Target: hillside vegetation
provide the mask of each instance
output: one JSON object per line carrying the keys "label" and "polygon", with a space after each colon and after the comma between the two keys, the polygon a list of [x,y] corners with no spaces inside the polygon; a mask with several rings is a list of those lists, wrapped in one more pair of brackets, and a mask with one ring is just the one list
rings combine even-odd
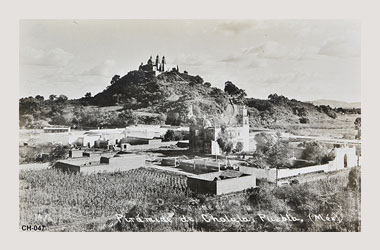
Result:
{"label": "hillside vegetation", "polygon": [[19,102],[20,114],[20,127],[29,128],[40,128],[47,125],[66,125],[75,128],[100,127],[108,128],[119,127],[140,123],[153,124],[188,125],[193,122],[188,116],[190,109],[197,118],[202,119],[205,115],[209,118],[215,118],[226,113],[229,105],[234,104],[246,104],[249,113],[251,126],[269,128],[287,128],[291,125],[298,124],[311,124],[322,120],[330,122],[337,118],[337,114],[349,113],[360,114],[360,109],[350,110],[332,108],[324,105],[316,106],[312,104],[299,101],[275,94],[269,95],[267,100],[247,98],[245,92],[230,81],[226,81],[224,90],[211,86],[210,82],[206,82],[199,76],[194,76],[176,71],[165,72],[157,76],[143,71],[134,70],[122,77],[115,75],[106,89],[94,96],[89,93],[80,99],[70,100],[64,95],[52,95],[46,100],[41,96],[21,98]]}

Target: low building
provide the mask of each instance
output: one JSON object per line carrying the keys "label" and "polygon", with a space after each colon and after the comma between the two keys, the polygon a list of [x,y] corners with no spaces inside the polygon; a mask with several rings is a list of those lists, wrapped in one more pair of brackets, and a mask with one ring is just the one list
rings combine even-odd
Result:
{"label": "low building", "polygon": [[83,157],[84,150],[72,149],[69,152],[69,158],[78,158]]}
{"label": "low building", "polygon": [[44,133],[68,133],[72,130],[71,129],[70,127],[62,126],[50,126],[48,127],[44,127],[43,130]]}
{"label": "low building", "polygon": [[187,177],[187,184],[190,190],[197,193],[202,194],[209,194],[218,195],[241,191],[247,189],[256,187],[256,179],[255,175],[245,174],[241,172],[233,171],[223,171],[221,172],[215,172]]}
{"label": "low building", "polygon": [[121,171],[126,171],[137,168],[144,167],[145,165],[145,155],[129,154],[122,155],[109,156],[91,157],[87,157],[75,158],[64,160],[57,161],[54,165],[53,168],[61,170],[65,172],[84,173],[114,172]]}

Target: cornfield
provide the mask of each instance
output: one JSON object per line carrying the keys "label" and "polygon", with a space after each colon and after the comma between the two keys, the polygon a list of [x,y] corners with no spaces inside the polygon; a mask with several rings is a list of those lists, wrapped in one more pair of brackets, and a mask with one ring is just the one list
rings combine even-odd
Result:
{"label": "cornfield", "polygon": [[81,220],[87,220],[92,218],[107,217],[115,215],[117,213],[123,213],[138,203],[151,202],[156,200],[167,201],[187,196],[187,192],[186,177],[164,171],[146,168],[140,168],[124,172],[108,173],[86,175],[78,174],[67,174],[54,170],[21,171],[19,176],[20,180],[20,224],[35,224],[51,226],[66,224]]}

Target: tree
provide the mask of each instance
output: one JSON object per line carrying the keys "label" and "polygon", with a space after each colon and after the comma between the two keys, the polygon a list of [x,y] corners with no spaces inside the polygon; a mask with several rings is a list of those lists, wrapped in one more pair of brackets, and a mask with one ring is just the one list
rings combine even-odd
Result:
{"label": "tree", "polygon": [[265,154],[269,149],[275,145],[279,138],[278,139],[278,135],[274,135],[270,133],[269,133],[262,132],[258,134],[254,138],[257,143],[256,150],[259,151],[263,152]]}
{"label": "tree", "polygon": [[209,82],[205,82],[203,85],[208,88],[212,87],[211,86],[211,83]]}
{"label": "tree", "polygon": [[354,124],[356,129],[360,129],[361,127],[361,117],[359,117],[355,119]]}
{"label": "tree", "polygon": [[225,82],[225,86],[224,91],[230,95],[239,96],[246,96],[246,92],[242,89],[239,88],[234,84],[230,81],[226,81],[228,82]]}
{"label": "tree", "polygon": [[274,100],[278,99],[279,96],[275,93],[276,94],[270,94],[268,97],[269,100]]}
{"label": "tree", "polygon": [[169,129],[169,131],[168,129],[164,136],[164,141],[174,141],[175,139],[175,132],[173,130]]}
{"label": "tree", "polygon": [[68,125],[69,123],[65,117],[61,114],[57,113],[55,113],[55,115],[51,117],[51,123],[57,125]]}
{"label": "tree", "polygon": [[161,113],[158,117],[158,119],[160,123],[160,124],[164,125],[166,123],[167,117],[165,114]]}
{"label": "tree", "polygon": [[110,84],[112,85],[117,82],[120,78],[120,75],[114,75],[111,80]]}
{"label": "tree", "polygon": [[266,156],[267,154],[267,163],[271,166],[278,168],[279,167],[284,167],[288,165],[288,161],[289,157],[288,155],[287,148],[279,141],[277,141],[273,146],[268,149]]}
{"label": "tree", "polygon": [[90,98],[91,96],[91,92],[88,92],[85,94],[85,98]]}
{"label": "tree", "polygon": [[57,103],[58,102],[62,102],[62,103],[67,101],[68,99],[69,98],[65,95],[61,94],[61,96],[60,94],[58,98],[56,98]]}
{"label": "tree", "polygon": [[122,126],[132,125],[136,125],[139,121],[139,119],[137,115],[131,110],[123,110],[118,116],[118,117],[121,121],[119,122],[123,125]]}
{"label": "tree", "polygon": [[52,94],[50,95],[49,96],[49,100],[52,101],[56,101],[54,100],[58,97],[56,95]]}
{"label": "tree", "polygon": [[36,99],[32,97],[27,97],[29,98],[21,98],[19,101],[19,111],[20,115],[26,114],[30,114],[33,115],[36,113],[40,106],[40,104]]}
{"label": "tree", "polygon": [[203,78],[198,75],[197,74],[194,78],[196,84],[203,84],[204,81]]}
{"label": "tree", "polygon": [[266,156],[262,151],[258,150],[253,153],[252,158],[251,158],[248,160],[249,164],[262,169],[269,168],[269,165],[268,165]]}
{"label": "tree", "polygon": [[350,170],[348,178],[348,182],[347,187],[352,190],[356,191],[360,191],[361,187],[361,175],[359,167],[355,167]]}
{"label": "tree", "polygon": [[236,152],[240,152],[243,151],[244,147],[244,146],[243,142],[238,141],[236,144],[235,148]]}
{"label": "tree", "polygon": [[225,126],[222,126],[221,129],[221,131],[218,136],[217,142],[222,151],[226,156],[231,153],[233,148],[233,144],[230,137],[229,137]]}
{"label": "tree", "polygon": [[28,128],[32,128],[34,123],[34,119],[32,115],[28,114],[27,114],[20,116],[20,126],[23,127]]}
{"label": "tree", "polygon": [[305,149],[303,151],[302,155],[302,159],[309,160],[316,162],[318,164],[324,164],[336,157],[333,155],[335,154],[330,154],[327,147],[323,144],[320,143],[316,141],[311,141],[309,142],[305,142],[304,145]]}
{"label": "tree", "polygon": [[36,95],[35,99],[39,102],[43,102],[44,101],[44,97],[40,95]]}
{"label": "tree", "polygon": [[172,112],[168,113],[168,115],[167,120],[169,124],[174,125],[180,125],[181,121],[180,118],[180,114],[177,112]]}
{"label": "tree", "polygon": [[233,102],[236,104],[244,104],[245,102],[245,98],[247,95],[244,89],[239,89],[239,88],[231,82],[230,81],[226,81],[228,82],[225,82],[225,86],[224,91],[229,94],[232,98]]}
{"label": "tree", "polygon": [[327,106],[325,105],[319,105],[321,106],[317,106],[317,110],[322,113],[324,113],[330,117],[334,119],[338,116],[337,115],[335,111],[328,105]]}
{"label": "tree", "polygon": [[49,154],[49,160],[52,164],[53,163],[58,160],[66,158],[70,149],[68,146],[57,145]]}

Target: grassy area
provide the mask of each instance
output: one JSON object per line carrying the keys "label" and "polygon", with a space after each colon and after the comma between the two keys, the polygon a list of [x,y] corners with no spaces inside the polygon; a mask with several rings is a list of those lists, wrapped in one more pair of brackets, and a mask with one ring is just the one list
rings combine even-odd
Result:
{"label": "grassy area", "polygon": [[355,139],[355,135],[357,135],[357,130],[355,130],[354,122],[357,117],[360,117],[360,115],[354,114],[346,114],[344,115],[338,114],[336,119],[332,120],[321,119],[313,122],[309,124],[292,124],[288,125],[288,130],[292,133],[296,135],[311,136],[318,136],[334,138],[341,139]]}
{"label": "grassy area", "polygon": [[[360,231],[360,186],[349,185],[347,173],[311,183],[281,187],[266,185],[256,189],[228,195],[216,196],[195,195],[188,191],[186,184],[186,177],[163,171],[147,168],[141,168],[126,172],[86,175],[76,174],[65,174],[54,170],[20,171],[20,225],[45,225],[47,231]],[[320,219],[311,222],[310,216],[332,217],[342,220],[339,222],[327,222]],[[300,219],[296,221],[270,221],[270,219],[280,219],[287,215]],[[148,219],[170,218],[169,221],[152,222]],[[349,182],[361,177],[357,173]],[[217,218],[229,218],[232,220],[221,221]],[[119,222],[115,214],[123,215]],[[244,217],[247,221],[238,220]]]}

